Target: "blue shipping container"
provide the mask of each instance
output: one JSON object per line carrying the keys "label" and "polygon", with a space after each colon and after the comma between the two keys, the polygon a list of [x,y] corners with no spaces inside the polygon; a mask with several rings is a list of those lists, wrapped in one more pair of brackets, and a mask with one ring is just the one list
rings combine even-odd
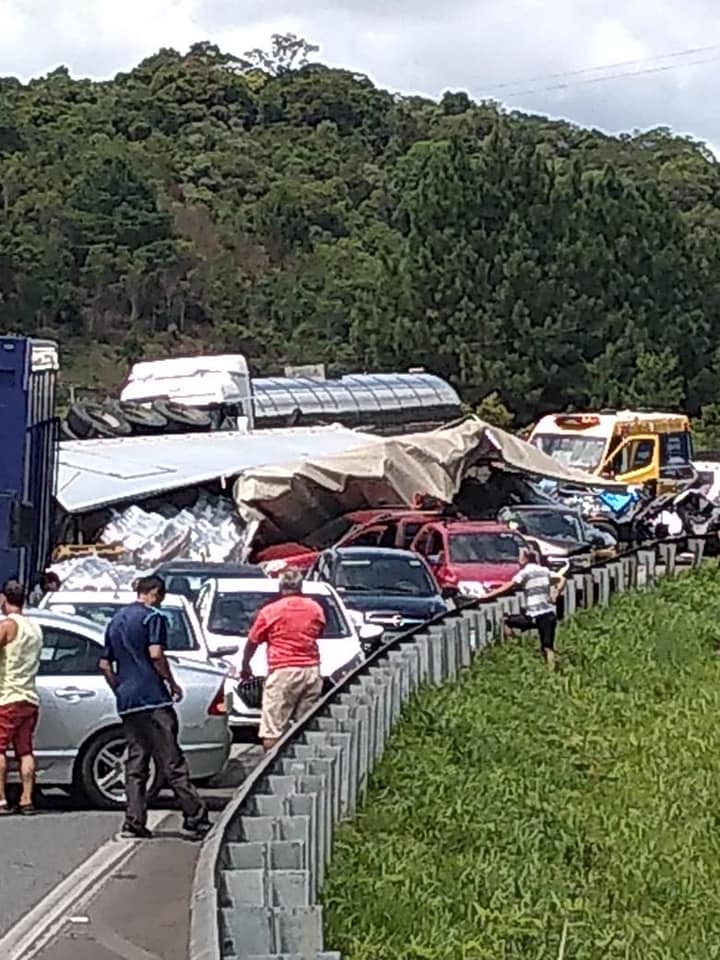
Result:
{"label": "blue shipping container", "polygon": [[55,415],[55,394],[58,371],[58,347],[54,342],[13,336],[0,336],[0,583],[15,576],[29,589],[48,563],[53,545],[55,498],[57,475],[59,422]]}

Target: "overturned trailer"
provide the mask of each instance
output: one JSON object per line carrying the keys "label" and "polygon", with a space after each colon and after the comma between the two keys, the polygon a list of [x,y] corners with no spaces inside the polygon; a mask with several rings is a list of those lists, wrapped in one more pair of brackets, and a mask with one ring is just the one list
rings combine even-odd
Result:
{"label": "overturned trailer", "polygon": [[333,529],[333,521],[352,511],[389,506],[412,505],[424,500],[446,505],[455,504],[465,515],[493,519],[498,509],[508,503],[542,502],[544,496],[527,482],[526,478],[546,478],[582,486],[618,488],[619,484],[563,465],[528,443],[475,417],[468,417],[437,430],[392,438],[374,439],[371,443],[326,457],[265,466],[244,471],[235,482],[234,497],[244,522],[257,524],[254,546],[268,546],[286,541],[322,547],[322,529]]}

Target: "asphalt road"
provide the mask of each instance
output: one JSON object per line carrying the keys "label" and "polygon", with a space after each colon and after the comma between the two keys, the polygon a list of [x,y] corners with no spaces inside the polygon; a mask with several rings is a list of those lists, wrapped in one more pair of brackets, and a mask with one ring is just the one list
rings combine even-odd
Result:
{"label": "asphalt road", "polygon": [[[0,821],[0,938],[5,933],[91,855],[118,832],[123,818],[122,813],[93,811],[75,808],[66,795],[59,792],[47,792],[36,816],[32,818],[9,816]],[[257,763],[260,755],[260,747],[246,744],[234,744],[227,770],[212,786],[202,791],[211,811],[221,810],[236,787]],[[157,806],[158,810],[173,810],[171,798],[163,796]]]}

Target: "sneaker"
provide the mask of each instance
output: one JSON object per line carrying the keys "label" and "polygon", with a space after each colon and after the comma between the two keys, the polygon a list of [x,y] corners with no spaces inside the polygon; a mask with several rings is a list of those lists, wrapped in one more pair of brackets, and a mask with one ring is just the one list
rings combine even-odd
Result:
{"label": "sneaker", "polygon": [[153,839],[153,834],[149,829],[143,826],[135,826],[125,823],[123,825],[119,834],[119,838],[127,840],[128,839]]}
{"label": "sneaker", "polygon": [[197,839],[202,839],[211,831],[212,825],[206,815],[202,819],[195,821],[185,821],[183,824],[183,830],[190,838]]}

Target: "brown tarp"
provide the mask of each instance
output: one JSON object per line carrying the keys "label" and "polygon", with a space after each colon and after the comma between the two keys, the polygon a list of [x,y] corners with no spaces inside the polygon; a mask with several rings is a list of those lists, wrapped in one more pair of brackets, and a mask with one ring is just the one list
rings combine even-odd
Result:
{"label": "brown tarp", "polygon": [[318,459],[248,470],[235,483],[234,496],[241,514],[247,520],[263,520],[261,540],[268,543],[284,540],[302,540],[325,523],[350,511],[392,505],[410,505],[417,494],[427,495],[448,504],[452,502],[463,480],[479,467],[486,465],[579,485],[615,487],[619,485],[577,469],[567,467],[528,443],[475,417],[468,418],[434,431],[374,440],[347,452]]}

